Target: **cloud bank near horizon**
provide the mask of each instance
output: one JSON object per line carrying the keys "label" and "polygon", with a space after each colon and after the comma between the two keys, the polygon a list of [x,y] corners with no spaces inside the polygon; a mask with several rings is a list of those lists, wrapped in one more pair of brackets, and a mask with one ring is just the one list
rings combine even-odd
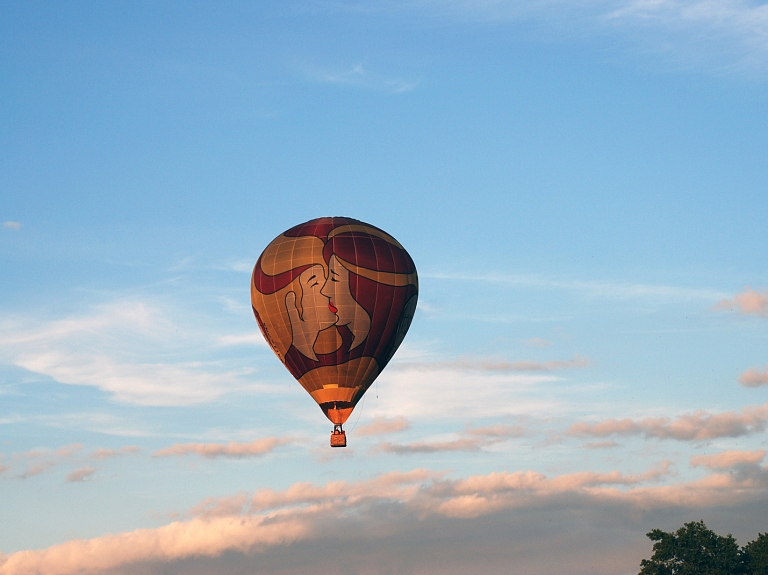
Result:
{"label": "cloud bank near horizon", "polygon": [[[572,552],[587,540],[603,542],[599,553],[592,547],[591,560],[571,573],[612,573],[636,570],[641,555],[651,546],[633,536],[639,527],[660,518],[712,513],[714,506],[737,517],[750,504],[754,509],[747,521],[757,524],[756,513],[765,509],[768,492],[768,469],[758,465],[765,452],[751,454],[727,452],[701,460],[701,465],[718,471],[686,483],[665,483],[670,477],[668,461],[639,474],[584,472],[550,476],[535,471],[499,472],[451,480],[445,473],[422,469],[387,473],[359,482],[335,481],[321,485],[305,482],[294,484],[283,490],[259,489],[250,497],[243,493],[218,499],[208,498],[189,511],[190,518],[153,529],[143,529],[86,540],[73,540],[47,548],[0,555],[0,575],[72,575],[76,573],[146,573],[207,572],[212,574],[249,573],[340,573],[334,548],[341,544],[358,549],[344,554],[354,564],[368,562],[371,574],[405,570],[429,573],[463,573],[472,561],[486,573],[501,573],[513,556],[522,559],[519,572],[532,574],[579,564]],[[553,536],[561,543],[549,549],[546,561],[526,547],[542,550]],[[750,474],[738,473],[735,469],[748,464],[754,469]],[[481,555],[469,550],[480,541],[485,541]],[[446,561],[433,562],[436,550]],[[581,529],[573,529],[577,516]]]}

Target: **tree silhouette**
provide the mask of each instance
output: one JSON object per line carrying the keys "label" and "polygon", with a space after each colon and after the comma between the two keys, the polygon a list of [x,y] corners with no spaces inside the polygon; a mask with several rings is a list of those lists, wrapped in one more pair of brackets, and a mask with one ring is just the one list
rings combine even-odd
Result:
{"label": "tree silhouette", "polygon": [[743,556],[746,572],[750,575],[768,575],[768,533],[760,533],[757,539],[747,544],[743,549]]}
{"label": "tree silhouette", "polygon": [[[707,528],[703,521],[687,523],[673,534],[656,529],[646,534],[654,542],[651,560],[642,559],[640,575],[739,575],[746,574],[742,553],[735,540],[730,534],[725,537],[716,534]],[[759,544],[755,541],[755,561],[764,561],[767,556],[768,536]]]}

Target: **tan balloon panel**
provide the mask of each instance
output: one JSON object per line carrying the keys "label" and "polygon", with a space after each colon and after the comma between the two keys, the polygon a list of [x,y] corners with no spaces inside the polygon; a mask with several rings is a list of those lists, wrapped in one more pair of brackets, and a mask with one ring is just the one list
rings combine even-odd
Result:
{"label": "tan balloon panel", "polygon": [[418,278],[415,266],[408,253],[392,236],[373,226],[350,218],[330,217],[315,219],[287,230],[269,244],[256,263],[251,281],[251,298],[254,314],[265,338],[284,365],[319,405],[328,418],[338,426],[345,422],[360,399],[389,361],[408,330],[415,310],[418,294]]}

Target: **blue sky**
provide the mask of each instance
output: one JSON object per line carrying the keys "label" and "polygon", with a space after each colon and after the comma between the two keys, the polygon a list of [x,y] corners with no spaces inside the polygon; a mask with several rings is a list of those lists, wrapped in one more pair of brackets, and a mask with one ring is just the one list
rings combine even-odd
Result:
{"label": "blue sky", "polygon": [[[768,187],[768,4],[735,1],[433,2],[92,3],[3,3],[0,7],[0,463],[0,573],[347,573],[510,573],[634,573],[651,550],[645,532],[699,519],[744,544],[766,529],[768,498],[768,271]],[[347,451],[327,447],[330,424],[265,345],[249,307],[249,274],[259,254],[276,235],[298,223],[328,214],[354,217],[387,230],[409,250],[420,273],[418,312],[402,348],[350,419]]]}

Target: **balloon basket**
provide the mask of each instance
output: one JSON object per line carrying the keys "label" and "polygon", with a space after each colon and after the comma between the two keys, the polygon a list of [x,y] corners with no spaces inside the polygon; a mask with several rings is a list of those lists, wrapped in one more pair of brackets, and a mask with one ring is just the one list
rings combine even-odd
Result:
{"label": "balloon basket", "polygon": [[340,425],[335,425],[333,431],[330,436],[330,447],[347,447],[346,434]]}

